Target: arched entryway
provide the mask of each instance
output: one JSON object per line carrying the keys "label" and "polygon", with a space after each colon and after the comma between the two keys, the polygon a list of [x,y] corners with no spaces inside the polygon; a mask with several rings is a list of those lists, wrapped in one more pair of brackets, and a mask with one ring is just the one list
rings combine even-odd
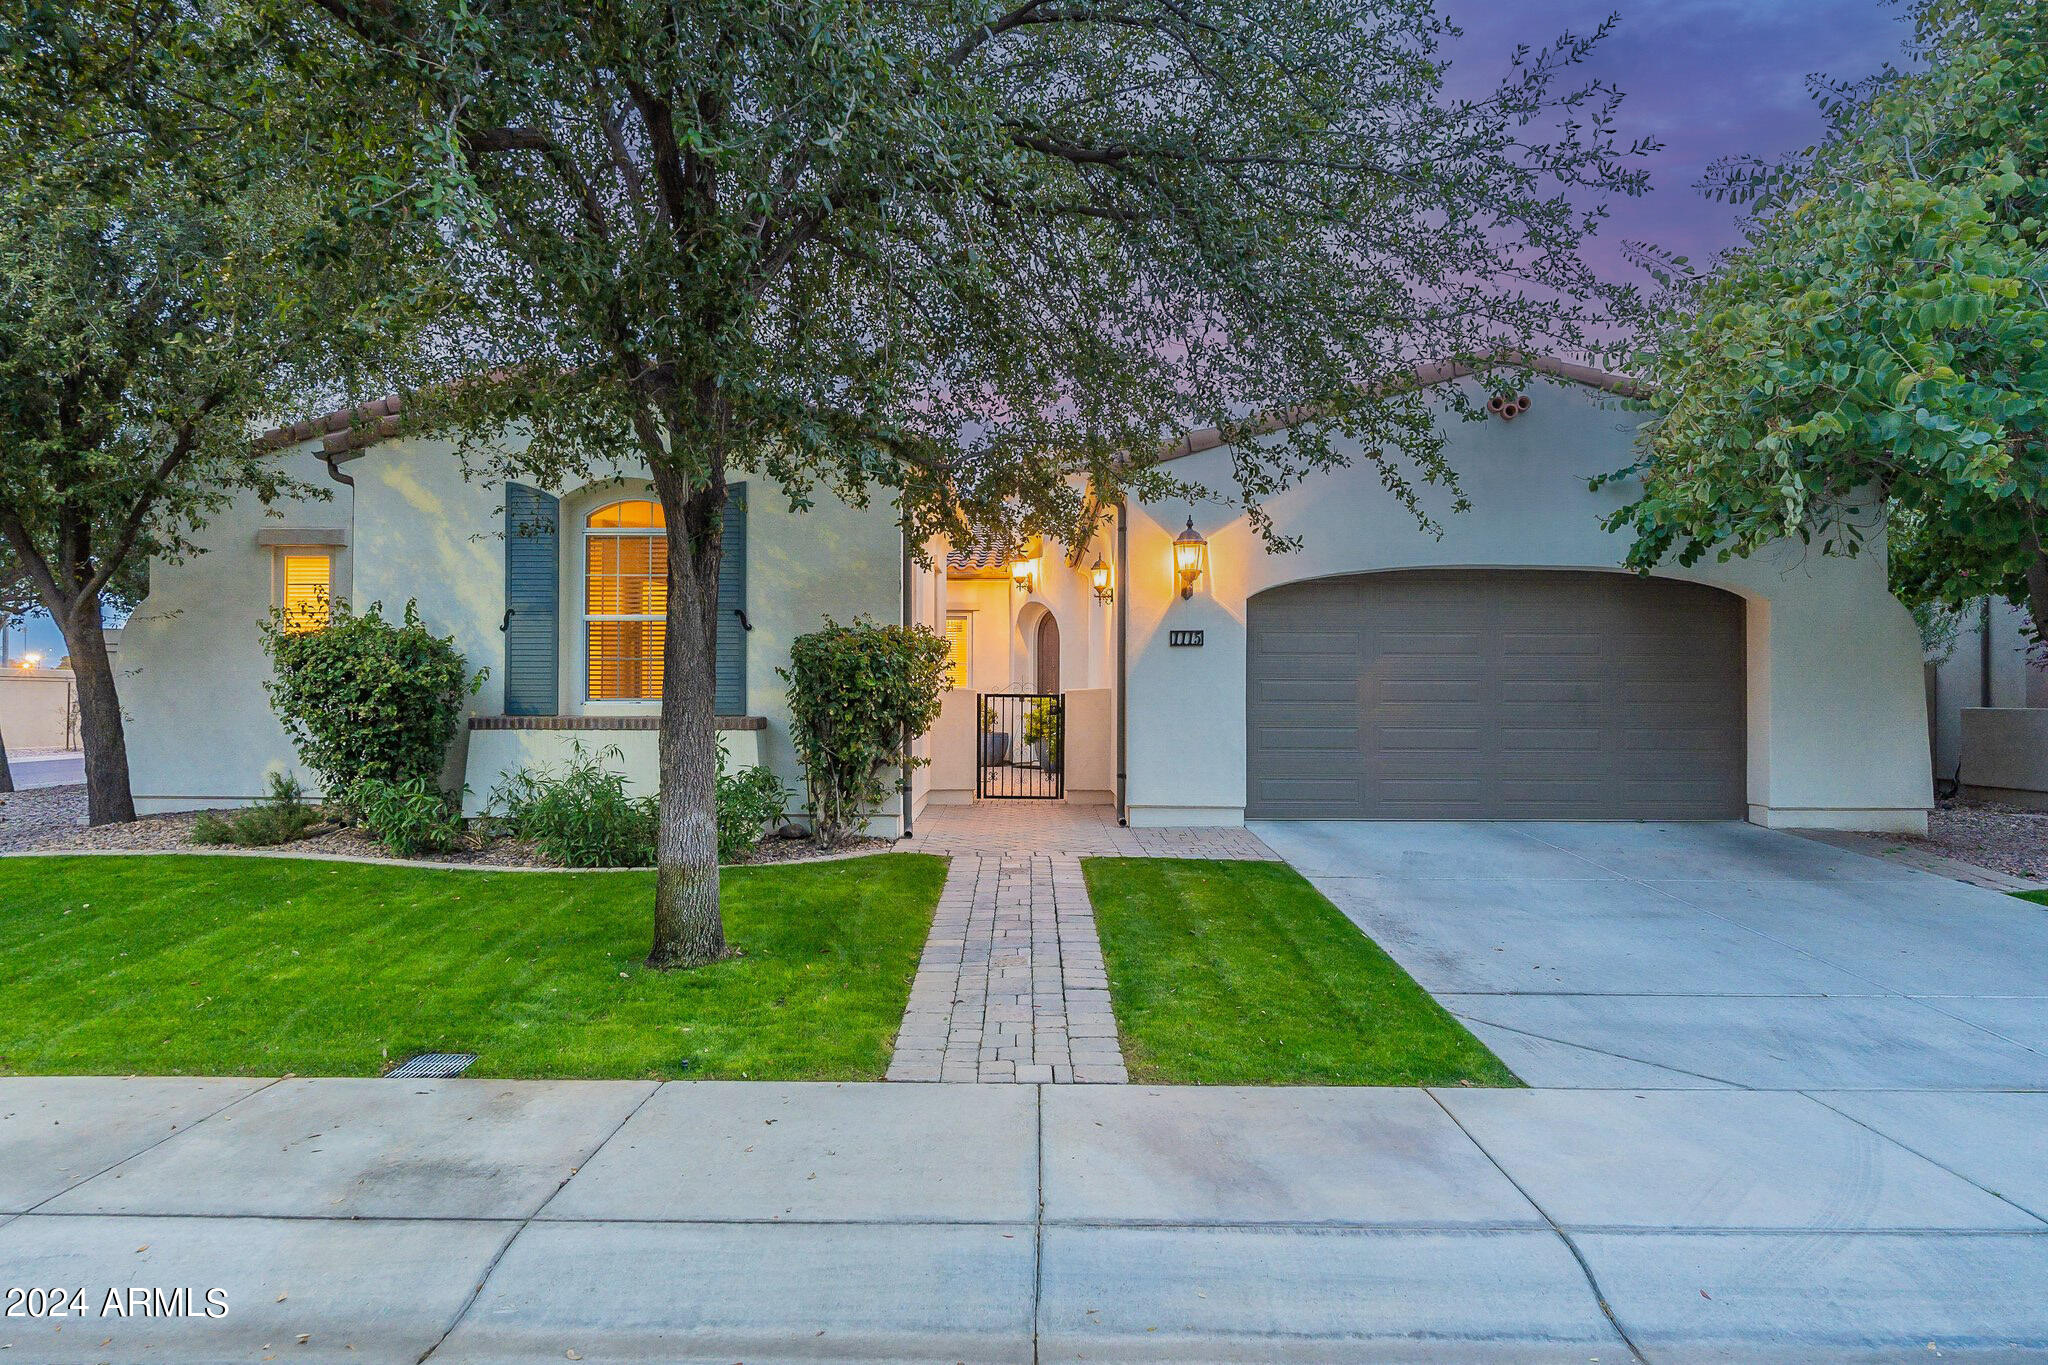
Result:
{"label": "arched entryway", "polygon": [[1746,811],[1745,605],[1733,594],[1694,583],[1585,571],[1458,569],[1361,574],[1287,584],[1254,596],[1247,605],[1247,816],[1283,819],[1741,819]]}

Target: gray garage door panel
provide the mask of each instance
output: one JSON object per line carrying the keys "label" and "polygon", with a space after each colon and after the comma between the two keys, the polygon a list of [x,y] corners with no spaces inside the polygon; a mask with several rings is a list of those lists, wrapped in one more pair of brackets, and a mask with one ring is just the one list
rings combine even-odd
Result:
{"label": "gray garage door panel", "polygon": [[1248,616],[1248,815],[1266,818],[1486,819],[1739,818],[1745,813],[1744,629],[1741,599],[1697,585],[1603,573],[1471,570],[1375,574],[1290,585],[1253,597]]}

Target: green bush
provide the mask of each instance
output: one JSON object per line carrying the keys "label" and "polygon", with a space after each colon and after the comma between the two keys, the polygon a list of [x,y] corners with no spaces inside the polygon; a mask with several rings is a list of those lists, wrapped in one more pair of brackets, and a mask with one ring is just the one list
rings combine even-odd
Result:
{"label": "green bush", "polygon": [[559,773],[545,768],[520,770],[507,776],[489,798],[499,826],[518,837],[533,840],[545,856],[568,867],[646,866],[653,864],[658,817],[655,797],[635,798],[626,793],[623,775],[604,766],[608,758],[615,763],[623,756],[615,746],[590,754],[578,743],[566,768]]}
{"label": "green bush", "polygon": [[720,768],[716,781],[716,823],[719,860],[724,863],[737,862],[760,844],[767,824],[782,817],[793,792],[766,766],[753,766],[729,772],[721,752]]}
{"label": "green bush", "polygon": [[190,834],[194,843],[205,845],[231,845],[243,847],[269,847],[296,840],[321,819],[318,810],[305,801],[302,788],[294,778],[278,772],[269,776],[270,792],[265,799],[227,816],[209,812],[198,817]]}
{"label": "green bush", "polygon": [[462,698],[480,688],[485,673],[470,675],[451,638],[435,637],[421,624],[414,604],[408,601],[402,625],[386,621],[376,603],[360,616],[337,604],[330,625],[314,631],[289,633],[277,617],[265,626],[264,642],[274,666],[274,679],[265,686],[305,765],[319,776],[329,795],[344,792],[363,779],[402,784],[438,777],[462,712]]}
{"label": "green bush", "polygon": [[1041,698],[1032,701],[1025,715],[1022,731],[1023,742],[1027,745],[1043,745],[1047,763],[1054,768],[1061,766],[1062,718],[1058,703],[1052,699]]}
{"label": "green bush", "polygon": [[791,667],[777,671],[788,684],[793,741],[805,769],[809,805],[818,841],[829,847],[888,797],[893,770],[922,764],[908,752],[908,743],[927,731],[938,717],[948,677],[948,649],[943,636],[923,626],[881,625],[864,619],[846,627],[829,620],[823,630],[799,637],[792,644]]}
{"label": "green bush", "polygon": [[459,846],[464,827],[459,811],[430,776],[416,776],[399,782],[369,776],[349,786],[345,803],[358,825],[398,857],[414,857],[424,853],[449,851]]}

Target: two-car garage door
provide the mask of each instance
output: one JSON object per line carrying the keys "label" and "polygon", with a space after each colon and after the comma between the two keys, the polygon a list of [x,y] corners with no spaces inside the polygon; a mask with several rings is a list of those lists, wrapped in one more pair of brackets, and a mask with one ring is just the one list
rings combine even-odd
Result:
{"label": "two-car garage door", "polygon": [[1698,585],[1619,574],[1517,570],[1381,572],[1286,585],[1251,598],[1248,609],[1248,816],[1259,818],[1482,819],[1740,818],[1745,812],[1744,604],[1733,595]]}

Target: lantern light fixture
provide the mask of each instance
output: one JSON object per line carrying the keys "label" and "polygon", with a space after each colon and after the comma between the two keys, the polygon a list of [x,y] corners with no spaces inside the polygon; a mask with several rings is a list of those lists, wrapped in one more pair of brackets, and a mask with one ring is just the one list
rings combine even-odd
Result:
{"label": "lantern light fixture", "polygon": [[1019,590],[1028,594],[1035,589],[1037,577],[1037,562],[1035,558],[1021,557],[1012,562],[1011,569],[1013,583]]}
{"label": "lantern light fixture", "polygon": [[1114,593],[1111,583],[1111,572],[1098,555],[1090,570],[1090,575],[1095,598],[1101,602],[1108,603],[1114,601]]}
{"label": "lantern light fixture", "polygon": [[1176,535],[1173,544],[1174,568],[1178,579],[1180,596],[1185,600],[1192,597],[1197,583],[1206,569],[1207,543],[1204,537],[1194,529],[1191,515],[1183,531]]}

